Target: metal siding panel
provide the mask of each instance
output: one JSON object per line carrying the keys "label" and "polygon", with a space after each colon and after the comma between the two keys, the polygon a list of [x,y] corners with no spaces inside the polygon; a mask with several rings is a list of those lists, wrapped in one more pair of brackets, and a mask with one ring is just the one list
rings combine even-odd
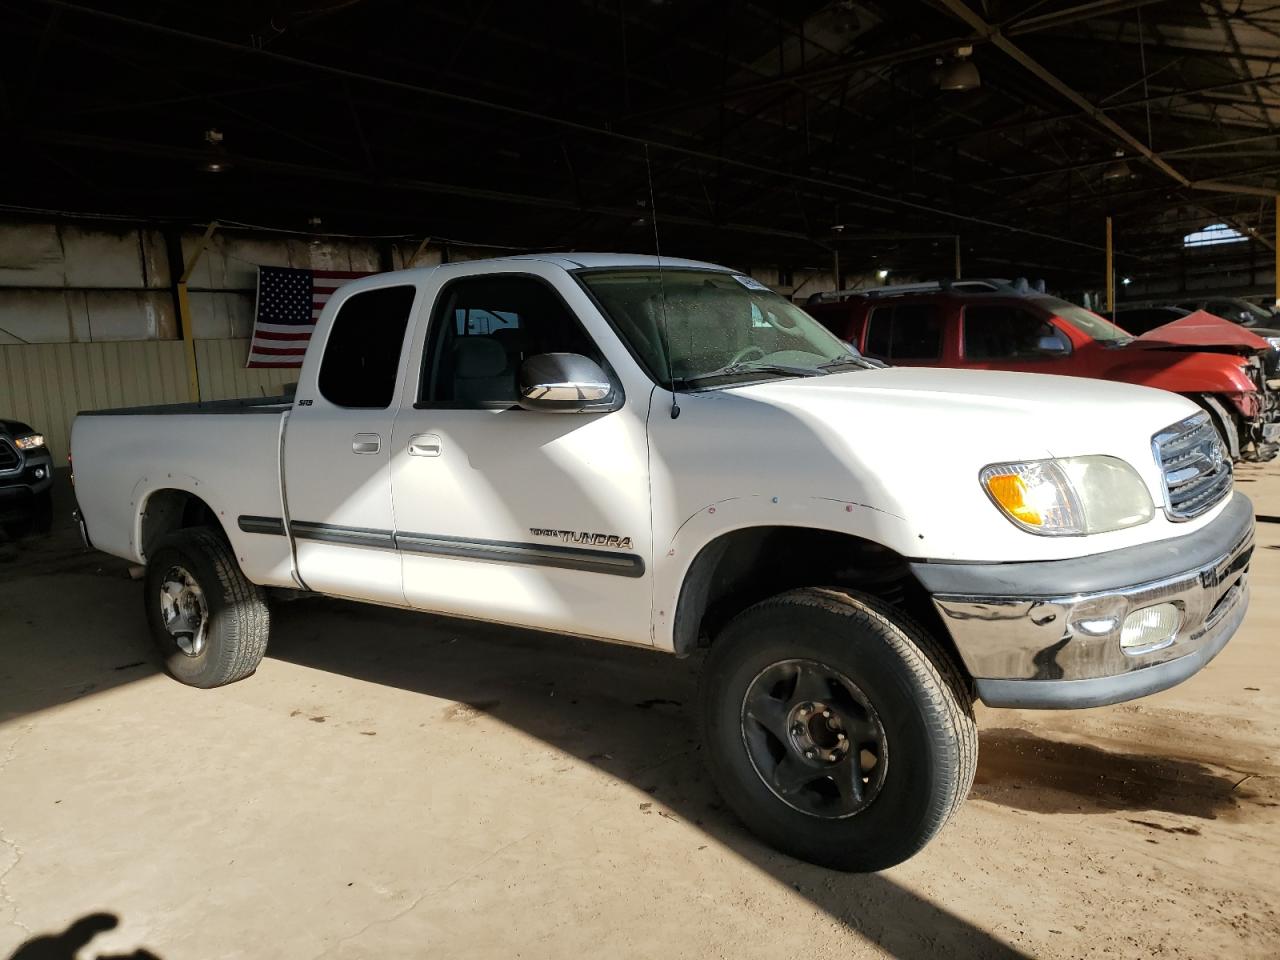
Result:
{"label": "metal siding panel", "polygon": [[0,409],[13,409],[14,405],[12,386],[12,376],[9,371],[11,352],[6,346],[0,346]]}
{"label": "metal siding panel", "polygon": [[51,421],[56,427],[58,440],[56,447],[51,444],[55,466],[64,463],[70,440],[70,427],[76,413],[80,407],[79,385],[75,375],[70,344],[55,344],[53,352],[53,368],[56,373],[58,385],[59,409]]}
{"label": "metal siding panel", "polygon": [[161,388],[166,402],[172,402],[170,398],[178,396],[183,382],[182,377],[183,373],[180,364],[184,363],[182,356],[182,347],[180,341],[162,341],[160,345],[160,370]]}
{"label": "metal siding panel", "polygon": [[89,344],[78,344],[70,344],[70,351],[74,374],[79,390],[79,409],[92,409],[97,406],[97,392],[92,373]]}
{"label": "metal siding panel", "polygon": [[219,339],[208,343],[210,361],[213,373],[213,380],[218,399],[230,399],[236,395],[234,378],[226,368],[225,360],[224,341]]}
{"label": "metal siding panel", "polygon": [[108,403],[107,381],[103,355],[100,349],[92,349],[96,345],[84,344],[83,358],[88,371],[90,383],[90,392],[92,399],[92,408],[99,409],[106,407]]}
{"label": "metal siding panel", "polygon": [[[187,401],[184,346],[180,340],[148,341],[0,345],[0,412],[30,423],[49,437],[51,451],[59,464],[66,456],[72,421],[80,410]],[[274,395],[294,371],[243,369],[249,341],[245,339],[197,341],[197,348],[204,399],[225,399]]]}
{"label": "metal siding panel", "polygon": [[197,340],[195,344],[202,399],[222,399],[220,379],[213,345],[216,341],[206,340]]}
{"label": "metal siding panel", "polygon": [[36,363],[32,383],[30,416],[26,419],[34,426],[37,421],[41,430],[47,430],[56,445],[63,431],[59,422],[61,409],[59,385],[55,357],[56,346],[51,344],[42,344],[37,349]]}
{"label": "metal siding panel", "polygon": [[121,368],[118,343],[101,343],[105,376],[105,383],[107,390],[107,407],[117,407],[125,405],[124,385],[122,381],[123,372]]}
{"label": "metal siding panel", "polygon": [[130,347],[134,344],[121,343],[112,345],[116,348],[117,362],[122,386],[123,406],[143,405],[146,401],[135,372],[136,366],[132,360]]}

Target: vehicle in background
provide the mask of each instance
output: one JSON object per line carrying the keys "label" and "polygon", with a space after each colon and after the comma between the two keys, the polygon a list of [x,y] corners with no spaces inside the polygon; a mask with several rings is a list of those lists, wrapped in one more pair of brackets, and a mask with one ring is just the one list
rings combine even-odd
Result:
{"label": "vehicle in background", "polygon": [[1265,462],[1280,453],[1280,384],[1271,385],[1267,368],[1268,342],[1223,322],[1215,323],[1204,313],[1192,314],[1138,337],[1085,308],[1046,294],[1026,293],[1003,280],[970,280],[813,295],[805,308],[827,328],[865,354],[895,365],[949,367],[1045,373],[1118,381],[1159,388],[1187,396],[1209,413],[1232,458]]}
{"label": "vehicle in background", "polygon": [[52,517],[52,459],[43,436],[27,424],[16,420],[0,419],[0,522],[15,535],[31,531],[43,533],[50,529]]}
{"label": "vehicle in background", "polygon": [[1192,297],[1170,301],[1174,305],[1189,312],[1201,310],[1229,321],[1257,331],[1259,335],[1265,337],[1280,337],[1280,322],[1273,312],[1246,299],[1225,297],[1199,298]]}
{"label": "vehicle in background", "polygon": [[1114,323],[1126,331],[1137,336],[1189,315],[1193,311],[1171,305],[1140,305],[1136,306],[1120,305],[1115,312]]}
{"label": "vehicle in background", "polygon": [[[100,549],[147,565],[143,595],[148,626],[171,674],[194,687],[215,687],[253,674],[269,641],[268,589],[306,592],[647,647],[684,657],[705,646],[698,706],[706,761],[727,805],[767,841],[797,856],[845,869],[880,870],[916,853],[961,805],[974,778],[978,746],[972,699],[999,707],[1068,708],[1119,702],[1164,689],[1198,672],[1228,641],[1246,614],[1254,516],[1205,412],[1174,394],[1118,384],[992,372],[891,368],[869,364],[800,309],[752,278],[713,264],[640,256],[564,253],[449,264],[364,278],[342,286],[325,305],[308,345],[295,398],[81,413],[72,426],[77,495],[87,537]],[[377,642],[355,627],[352,643]]]}
{"label": "vehicle in background", "polygon": [[[1117,308],[1115,322],[1130,333],[1140,335],[1185,317],[1196,311],[1202,311],[1248,329],[1253,334],[1267,341],[1271,345],[1264,361],[1266,378],[1271,381],[1280,380],[1280,328],[1260,326],[1256,322],[1264,317],[1273,322],[1278,322],[1270,313],[1245,300],[1233,301],[1214,300],[1210,301],[1186,301],[1180,305],[1162,304],[1122,304]],[[1280,388],[1280,383],[1273,384],[1273,389]]]}

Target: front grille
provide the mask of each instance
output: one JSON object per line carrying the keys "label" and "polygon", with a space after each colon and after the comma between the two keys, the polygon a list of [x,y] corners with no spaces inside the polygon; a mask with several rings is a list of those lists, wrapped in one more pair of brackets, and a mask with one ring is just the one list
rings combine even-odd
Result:
{"label": "front grille", "polygon": [[1201,412],[1161,431],[1152,438],[1153,452],[1162,472],[1166,498],[1166,513],[1170,520],[1183,521],[1202,515],[1223,499],[1231,491],[1233,479],[1231,462],[1224,449],[1223,444],[1207,413]]}
{"label": "front grille", "polygon": [[15,469],[18,465],[19,461],[19,457],[18,453],[11,443],[5,438],[0,438],[0,472],[9,471]]}

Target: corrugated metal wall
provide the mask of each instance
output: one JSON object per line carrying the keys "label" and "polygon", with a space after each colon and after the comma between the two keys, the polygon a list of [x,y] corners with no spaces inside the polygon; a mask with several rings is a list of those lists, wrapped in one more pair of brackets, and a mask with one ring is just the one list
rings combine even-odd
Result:
{"label": "corrugated metal wall", "polygon": [[196,340],[196,350],[201,396],[203,400],[216,400],[251,397],[274,396],[281,393],[283,384],[298,381],[298,369],[245,369],[250,340],[246,339],[225,339],[220,340]]}
{"label": "corrugated metal wall", "polygon": [[[178,340],[0,345],[0,415],[29,423],[46,435],[57,466],[65,463],[72,419],[79,410],[184,402],[188,400],[183,343]],[[284,383],[296,380],[296,370],[245,370],[248,339],[198,340],[196,353],[203,400],[278,395]]]}

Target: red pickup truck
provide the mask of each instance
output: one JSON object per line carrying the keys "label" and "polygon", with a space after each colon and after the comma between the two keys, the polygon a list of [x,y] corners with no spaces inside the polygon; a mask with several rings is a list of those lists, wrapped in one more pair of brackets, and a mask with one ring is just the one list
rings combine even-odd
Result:
{"label": "red pickup truck", "polygon": [[1025,291],[1004,280],[966,280],[814,295],[805,308],[826,327],[866,355],[896,365],[956,367],[1048,373],[1125,382],[1169,390],[1191,398],[1209,412],[1233,458],[1266,462],[1280,453],[1280,380],[1268,379],[1269,343],[1242,328],[1200,311],[1136,338],[1092,311],[1053,296]]}

